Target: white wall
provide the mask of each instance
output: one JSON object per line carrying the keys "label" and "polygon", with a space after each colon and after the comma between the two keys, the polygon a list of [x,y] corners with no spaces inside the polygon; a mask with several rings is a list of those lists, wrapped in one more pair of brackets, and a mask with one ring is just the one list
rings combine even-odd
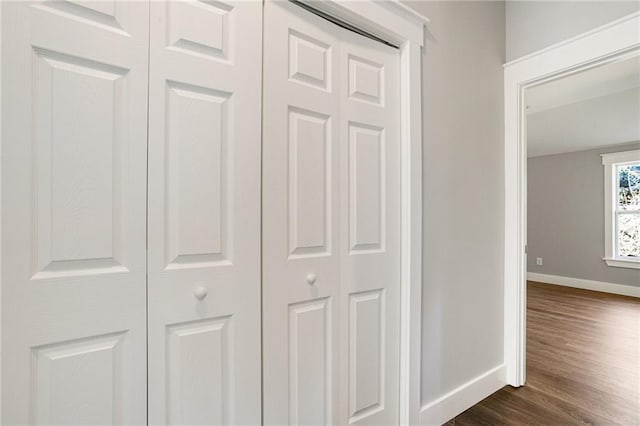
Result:
{"label": "white wall", "polygon": [[503,229],[504,225],[503,138],[503,70],[505,37],[504,2],[434,2],[406,2],[410,6],[431,19],[427,32],[423,61],[424,215],[424,248],[422,394],[423,406],[433,402],[503,363]]}
{"label": "white wall", "polygon": [[640,1],[529,1],[509,0],[506,3],[506,60],[510,61],[608,23],[624,16],[640,10]]}

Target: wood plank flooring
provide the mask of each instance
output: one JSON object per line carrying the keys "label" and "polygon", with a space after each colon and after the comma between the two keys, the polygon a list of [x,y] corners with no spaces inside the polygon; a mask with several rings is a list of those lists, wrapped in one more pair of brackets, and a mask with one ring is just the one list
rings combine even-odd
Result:
{"label": "wood plank flooring", "polygon": [[640,425],[640,299],[539,283],[528,282],[527,330],[527,384],[520,388],[505,387],[447,423],[454,426],[478,425]]}

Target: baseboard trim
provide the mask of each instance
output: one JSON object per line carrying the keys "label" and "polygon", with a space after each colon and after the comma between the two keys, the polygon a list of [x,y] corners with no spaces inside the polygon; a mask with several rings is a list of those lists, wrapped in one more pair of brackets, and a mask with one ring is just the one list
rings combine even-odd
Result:
{"label": "baseboard trim", "polygon": [[420,425],[435,425],[439,426],[443,424],[498,390],[506,385],[506,369],[504,363],[478,376],[450,392],[435,400],[424,405],[420,412]]}
{"label": "baseboard trim", "polygon": [[588,280],[575,278],[551,275],[538,273],[527,272],[527,280],[557,285],[596,291],[640,298],[640,287],[638,287],[627,285]]}

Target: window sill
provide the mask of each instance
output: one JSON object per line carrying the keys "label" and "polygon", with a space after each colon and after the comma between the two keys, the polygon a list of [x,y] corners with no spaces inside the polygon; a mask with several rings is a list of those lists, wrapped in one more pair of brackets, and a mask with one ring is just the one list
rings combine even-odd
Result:
{"label": "window sill", "polygon": [[640,269],[640,260],[624,259],[620,259],[604,258],[604,260],[608,266],[612,267],[616,267],[636,269]]}

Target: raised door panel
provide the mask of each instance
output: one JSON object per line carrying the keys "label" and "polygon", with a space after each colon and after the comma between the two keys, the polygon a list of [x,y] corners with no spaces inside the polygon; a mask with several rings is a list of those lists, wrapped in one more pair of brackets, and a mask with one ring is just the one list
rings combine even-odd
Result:
{"label": "raised door panel", "polygon": [[127,19],[128,9],[123,3],[116,0],[108,1],[75,0],[75,1],[60,0],[58,1],[44,1],[34,6],[63,16],[67,19],[87,24],[110,31],[124,34],[139,33],[140,28],[129,28],[136,24]]}
{"label": "raised door panel", "polygon": [[167,264],[169,268],[195,264],[200,266],[230,261],[231,224],[233,208],[229,195],[229,174],[232,161],[229,142],[231,103],[231,94],[200,87],[168,82],[166,125],[167,130],[166,161],[167,188],[165,201],[167,210]]}
{"label": "raised door panel", "polygon": [[289,177],[289,217],[290,257],[303,256],[314,256],[330,254],[331,223],[330,182],[331,163],[330,118],[325,115],[290,107],[289,112]]}
{"label": "raised door panel", "polygon": [[349,422],[353,423],[384,409],[385,394],[385,317],[384,290],[374,290],[374,291],[352,294],[349,299],[349,414]]}
{"label": "raised door panel", "polygon": [[290,305],[289,310],[289,369],[288,373],[289,381],[289,424],[307,425],[312,424],[327,424],[331,422],[332,404],[332,354],[331,301],[327,298],[306,302],[302,302]]}
{"label": "raised door panel", "polygon": [[[35,222],[37,242],[34,276],[38,278],[72,274],[93,274],[105,268],[126,271],[123,246],[124,242],[122,217],[126,207],[122,186],[124,172],[122,163],[127,92],[127,70],[54,52],[35,49],[37,89],[34,98],[35,107],[34,126],[37,130],[35,144],[36,151],[34,168],[36,178]],[[89,93],[93,99],[86,99]]]}
{"label": "raised door panel", "polygon": [[149,420],[155,424],[259,424],[261,419],[260,368],[260,144],[261,3],[240,1],[160,1],[151,3],[150,95],[149,114],[149,184],[148,251],[149,352],[157,355],[149,358]]}
{"label": "raised door panel", "polygon": [[2,4],[2,241],[2,424],[142,424],[146,422],[146,183],[148,52],[149,8],[144,2],[8,2]]}
{"label": "raised door panel", "polygon": [[331,91],[331,60],[332,54],[330,45],[290,28],[288,36],[289,42],[289,78],[294,81],[327,91]]}
{"label": "raised door panel", "polygon": [[232,317],[222,317],[167,326],[167,354],[168,400],[167,408],[169,424],[214,424],[218,425],[229,424],[233,407],[228,397],[230,393],[230,380],[233,368],[233,359],[230,352],[230,336],[232,332]]}
{"label": "raised door panel", "polygon": [[385,210],[386,201],[385,196],[385,162],[384,129],[377,127],[350,122],[348,126],[349,150],[349,236],[350,240],[349,247],[352,254],[357,253],[384,250],[385,224],[386,219]]}
{"label": "raised door panel", "polygon": [[89,424],[121,424],[124,419],[124,400],[123,353],[126,349],[126,335],[122,333],[95,337],[32,348],[34,392],[33,409],[34,416],[32,420],[34,424],[72,424],[76,425]]}
{"label": "raised door panel", "polygon": [[384,83],[384,67],[382,64],[353,55],[348,55],[347,59],[348,63],[349,76],[348,83],[348,95],[350,99],[362,101],[377,105],[384,106],[384,94],[385,90]]}
{"label": "raised door panel", "polygon": [[171,48],[188,54],[215,59],[229,61],[233,53],[233,38],[235,34],[235,28],[232,28],[234,17],[233,4],[214,1],[202,1],[193,0],[189,1],[167,2],[167,45]]}

